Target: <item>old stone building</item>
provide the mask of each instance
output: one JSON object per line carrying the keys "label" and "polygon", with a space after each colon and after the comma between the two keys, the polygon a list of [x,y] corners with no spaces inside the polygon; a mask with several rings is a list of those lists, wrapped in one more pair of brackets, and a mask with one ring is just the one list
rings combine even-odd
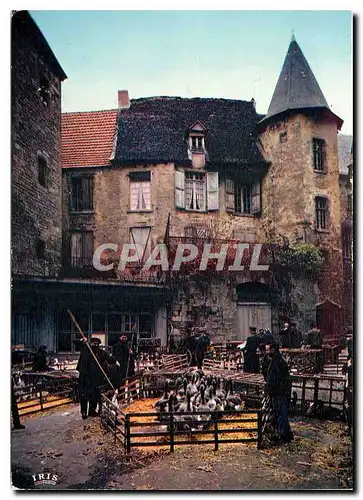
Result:
{"label": "old stone building", "polygon": [[[79,295],[85,329],[104,333],[105,342],[113,342],[115,330],[136,331],[140,338],[158,337],[165,346],[169,322],[181,326],[191,322],[205,325],[215,341],[246,338],[249,324],[278,329],[288,310],[278,285],[279,275],[267,268],[269,262],[259,244],[293,245],[310,244],[322,250],[325,265],[317,280],[301,274],[293,280],[290,291],[295,307],[291,319],[296,319],[303,330],[316,318],[316,306],[328,300],[340,307],[343,283],[341,239],[341,218],[337,135],[343,121],[332,112],[297,42],[292,39],[267,114],[258,115],[254,101],[197,98],[159,97],[130,100],[126,91],[118,91],[119,110],[63,114],[62,134],[64,269],[77,277],[80,292],[90,281],[95,288],[113,284],[114,298],[97,311],[103,299]],[[222,244],[231,241],[246,244],[244,271],[197,273],[192,266],[183,271],[161,272],[161,266],[145,271],[138,262],[124,269],[119,264],[123,244],[141,245],[140,261],[146,261],[156,244],[167,243],[170,259],[179,243],[212,244],[212,251],[217,252]],[[92,264],[93,252],[102,245],[101,262],[108,271],[95,270]],[[93,317],[100,319],[95,328]],[[319,317],[324,329],[324,317]]]}
{"label": "old stone building", "polygon": [[[166,346],[172,325],[175,333],[189,324],[205,325],[215,342],[246,338],[249,325],[278,330],[286,317],[297,321],[302,331],[317,317],[326,335],[342,324],[332,325],[319,307],[329,302],[340,312],[348,309],[344,296],[343,273],[342,236],[345,181],[339,171],[337,135],[343,121],[331,111],[308,64],[295,40],[291,42],[266,116],[257,113],[254,100],[161,97],[130,99],[127,91],[118,91],[118,109],[62,114],[60,129],[60,91],[65,74],[29,14],[21,11],[13,19],[12,48],[12,149],[13,343],[35,347],[45,343],[49,349],[72,356],[76,331],[66,310],[71,309],[83,331],[98,335],[107,346],[115,343],[121,331],[134,338],[135,345],[151,344]],[[319,248],[324,262],[318,275],[281,260],[291,248],[299,248],[309,258]],[[177,267],[174,259],[183,243],[182,257],[187,261],[191,243],[196,246],[198,255]],[[167,250],[166,262],[155,252],[156,244]],[[145,266],[152,255],[164,265]],[[295,268],[295,272],[286,274],[285,269]],[[215,268],[221,262],[222,272]],[[206,270],[199,268],[203,260]]]}
{"label": "old stone building", "polygon": [[46,292],[51,280],[59,275],[61,268],[61,247],[62,243],[61,220],[60,124],[61,118],[61,83],[66,76],[41,32],[27,11],[18,11],[12,15],[11,26],[11,106],[12,117],[11,155],[12,240],[13,317],[12,342],[18,344],[38,345],[43,342],[51,349],[56,347],[54,332],[56,328],[54,301]]}
{"label": "old stone building", "polygon": [[344,309],[346,327],[353,326],[353,141],[352,136],[342,135],[338,135],[339,145],[340,182],[341,221],[342,246],[343,264],[344,290],[342,305]]}

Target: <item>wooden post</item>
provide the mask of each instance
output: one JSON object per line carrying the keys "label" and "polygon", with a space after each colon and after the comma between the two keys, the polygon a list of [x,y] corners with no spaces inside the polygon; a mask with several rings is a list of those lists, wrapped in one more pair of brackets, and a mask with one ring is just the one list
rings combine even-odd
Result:
{"label": "wooden post", "polygon": [[170,433],[170,451],[173,452],[174,452],[174,420],[173,413],[171,412],[169,412],[170,430],[169,435]]}
{"label": "wooden post", "polygon": [[39,397],[41,410],[43,410],[43,399],[42,395],[43,383],[39,384]]}
{"label": "wooden post", "polygon": [[130,427],[130,416],[131,415],[127,414],[125,416],[125,443],[126,453],[130,453],[131,447]]}
{"label": "wooden post", "polygon": [[302,390],[301,401],[301,408],[302,416],[305,416],[306,410],[305,402],[306,384],[306,380],[304,377],[303,382]]}
{"label": "wooden post", "polygon": [[262,415],[261,411],[258,411],[257,416],[258,418],[257,423],[258,427],[257,432],[258,433],[257,448],[260,449],[262,444]]}
{"label": "wooden post", "polygon": [[214,431],[215,447],[215,451],[218,451],[219,446],[218,437],[218,421],[216,415],[217,414],[213,414],[214,424]]}
{"label": "wooden post", "polygon": [[117,409],[113,409],[114,413],[115,411],[114,422],[114,444],[116,444],[117,434],[117,420],[118,418]]}
{"label": "wooden post", "polygon": [[314,381],[314,405],[316,405],[318,401],[319,384],[319,380],[317,377]]}

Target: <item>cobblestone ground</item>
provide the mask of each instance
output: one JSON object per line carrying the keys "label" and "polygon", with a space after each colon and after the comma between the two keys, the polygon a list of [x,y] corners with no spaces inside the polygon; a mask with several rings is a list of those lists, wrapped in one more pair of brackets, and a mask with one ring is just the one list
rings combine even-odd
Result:
{"label": "cobblestone ground", "polygon": [[[270,489],[352,489],[352,466],[350,441],[342,424],[295,418],[291,421],[295,436],[294,442],[288,445],[268,447],[258,451],[253,445],[223,445],[217,453],[209,445],[177,448],[174,454],[165,451],[148,453],[147,449],[135,451],[128,457],[114,444],[110,434],[105,432],[101,426],[98,418],[81,420],[78,406],[71,405],[46,415],[29,417],[23,420],[26,430],[12,430],[12,484],[18,488],[44,488],[58,490],[83,489],[146,490],[231,490]],[[60,476],[56,486],[34,486],[31,474],[51,472]]]}

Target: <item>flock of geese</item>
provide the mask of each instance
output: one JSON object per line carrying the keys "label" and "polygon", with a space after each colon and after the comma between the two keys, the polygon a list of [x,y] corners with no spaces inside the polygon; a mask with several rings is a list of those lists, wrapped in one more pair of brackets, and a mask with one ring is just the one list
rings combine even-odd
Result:
{"label": "flock of geese", "polygon": [[[211,375],[207,376],[199,370],[189,374],[184,378],[179,377],[174,384],[170,381],[165,381],[164,391],[163,396],[155,403],[155,408],[159,415],[160,422],[170,419],[164,412],[178,412],[174,416],[175,426],[177,430],[184,430],[191,431],[195,429],[207,429],[214,413],[218,419],[224,412],[235,410],[241,410],[245,407],[241,396],[233,392],[233,385],[230,379],[223,381],[218,377]],[[169,388],[173,385],[173,389]]]}

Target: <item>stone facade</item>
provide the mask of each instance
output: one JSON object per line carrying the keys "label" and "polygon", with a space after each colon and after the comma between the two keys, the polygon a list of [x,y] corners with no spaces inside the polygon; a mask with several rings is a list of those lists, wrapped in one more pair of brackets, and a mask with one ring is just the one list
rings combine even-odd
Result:
{"label": "stone facade", "polygon": [[[270,170],[263,182],[265,227],[287,238],[292,243],[305,242],[315,244],[325,252],[326,264],[318,280],[319,286],[317,296],[318,303],[328,298],[340,304],[343,278],[340,271],[342,267],[341,244],[339,172],[337,142],[337,127],[334,122],[300,114],[295,114],[268,126],[262,131],[260,139],[267,158],[271,160]],[[315,223],[315,198],[320,196],[328,198],[328,226],[326,230],[317,229]],[[312,145],[313,138],[323,139],[325,143],[325,172],[314,172]],[[283,133],[284,139],[280,141]]]}
{"label": "stone facade", "polygon": [[[14,14],[12,25],[12,68],[11,72],[12,98],[12,257],[12,271],[14,275],[29,276],[57,276],[60,270],[61,256],[61,179],[60,154],[61,81],[62,77],[59,71],[49,62],[50,54],[39,50],[39,37],[43,37],[31,19],[27,20],[32,37],[23,27],[25,22],[17,19],[23,13]],[[39,181],[39,157],[45,172],[45,180]],[[47,89],[41,86],[47,84]]]}

